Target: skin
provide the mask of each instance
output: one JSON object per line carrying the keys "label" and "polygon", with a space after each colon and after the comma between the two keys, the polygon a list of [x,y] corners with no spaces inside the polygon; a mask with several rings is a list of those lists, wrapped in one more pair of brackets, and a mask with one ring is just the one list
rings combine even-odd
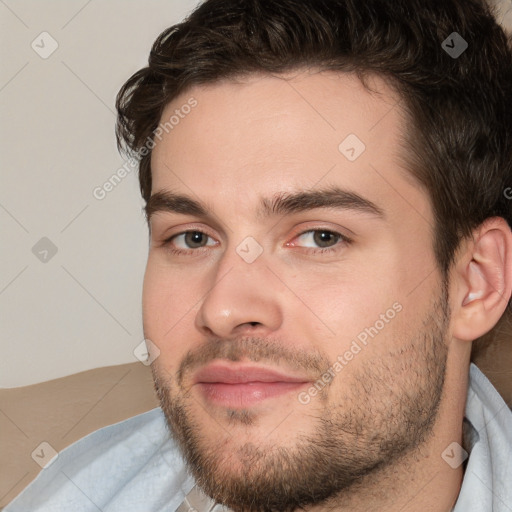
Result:
{"label": "skin", "polygon": [[[155,145],[152,156],[152,194],[163,191],[186,195],[207,205],[208,216],[157,210],[150,217],[151,240],[144,286],[143,307],[145,335],[161,352],[152,365],[158,394],[172,430],[196,479],[210,495],[237,510],[265,510],[263,503],[249,507],[250,491],[235,487],[243,484],[269,495],[280,493],[268,486],[279,476],[270,469],[277,466],[294,483],[301,474],[311,479],[330,463],[340,473],[337,492],[301,503],[303,510],[449,511],[456,501],[463,476],[463,466],[452,469],[440,456],[451,442],[462,444],[462,424],[467,391],[471,341],[491,328],[503,312],[510,293],[512,234],[502,219],[493,219],[462,246],[444,295],[444,282],[433,253],[433,213],[427,193],[408,175],[400,155],[405,122],[397,94],[376,76],[371,79],[373,95],[352,75],[305,71],[281,76],[252,75],[241,80],[193,87],[166,107],[162,121],[193,96],[198,105]],[[234,366],[237,361],[269,368],[304,379],[303,387],[247,406],[222,406],[208,398],[194,380],[196,372],[212,361]],[[375,204],[384,215],[348,208],[320,208],[265,217],[257,212],[261,199],[334,186],[356,193]],[[306,404],[298,398],[351,347],[353,340],[397,303],[400,309],[334,376],[327,386]],[[355,134],[367,147],[355,161],[349,161],[337,148],[348,134]],[[236,248],[248,237],[255,239],[263,251],[251,264],[243,260]],[[321,239],[313,237],[313,229],[346,235],[351,243],[324,234],[332,251],[319,253]],[[202,247],[186,245],[185,230],[203,231]],[[309,457],[320,462],[315,468],[299,465]]]}

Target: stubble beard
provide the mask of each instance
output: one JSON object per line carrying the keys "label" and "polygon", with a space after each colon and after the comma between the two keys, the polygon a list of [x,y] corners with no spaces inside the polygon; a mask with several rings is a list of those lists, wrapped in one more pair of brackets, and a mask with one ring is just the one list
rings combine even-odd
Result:
{"label": "stubble beard", "polygon": [[[383,471],[427,441],[432,434],[443,391],[448,348],[445,339],[449,317],[448,299],[446,289],[424,320],[422,327],[406,346],[400,345],[397,351],[352,370],[350,389],[343,389],[343,399],[333,403],[333,396],[322,393],[313,410],[313,402],[293,411],[293,422],[299,421],[302,412],[315,422],[307,434],[301,434],[292,446],[274,445],[264,441],[233,444],[228,437],[218,442],[203,437],[204,427],[195,415],[192,408],[201,409],[195,399],[178,384],[192,361],[196,364],[203,364],[218,357],[235,361],[244,356],[254,361],[292,359],[297,367],[319,368],[328,361],[320,356],[291,355],[261,339],[246,338],[236,342],[217,342],[182,361],[178,378],[167,378],[156,364],[152,366],[156,390],[171,433],[178,445],[189,470],[204,492],[218,502],[238,512],[288,512],[340,498],[365,477]],[[233,426],[250,428],[257,420],[251,409],[226,411],[226,430]]]}

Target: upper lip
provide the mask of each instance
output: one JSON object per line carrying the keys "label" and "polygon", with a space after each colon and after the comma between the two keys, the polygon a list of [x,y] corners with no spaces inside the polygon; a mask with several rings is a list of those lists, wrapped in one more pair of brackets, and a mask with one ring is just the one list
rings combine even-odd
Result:
{"label": "upper lip", "polygon": [[245,364],[234,364],[212,363],[197,371],[194,377],[194,383],[213,383],[240,384],[252,382],[279,382],[302,383],[309,382],[310,379],[303,376],[288,375],[273,369],[257,366]]}

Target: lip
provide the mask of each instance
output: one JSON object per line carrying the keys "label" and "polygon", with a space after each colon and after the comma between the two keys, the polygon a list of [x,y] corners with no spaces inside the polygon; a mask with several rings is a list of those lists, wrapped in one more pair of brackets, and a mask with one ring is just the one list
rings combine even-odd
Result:
{"label": "lip", "polygon": [[259,366],[243,364],[232,364],[212,363],[202,368],[195,374],[193,383],[198,386],[204,398],[209,402],[219,405],[234,408],[241,408],[250,406],[271,398],[277,397],[298,389],[303,386],[310,383],[310,379],[301,375],[289,375],[276,370]]}

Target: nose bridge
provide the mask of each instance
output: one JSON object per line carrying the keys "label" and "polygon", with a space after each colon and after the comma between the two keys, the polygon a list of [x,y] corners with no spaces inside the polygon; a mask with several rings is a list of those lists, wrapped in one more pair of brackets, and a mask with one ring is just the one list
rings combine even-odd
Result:
{"label": "nose bridge", "polygon": [[230,247],[222,256],[216,268],[214,279],[202,302],[196,317],[196,324],[199,329],[220,337],[228,337],[238,333],[243,329],[251,328],[257,324],[259,329],[271,331],[278,329],[282,321],[282,312],[278,297],[273,291],[272,282],[272,273],[268,270],[263,249],[255,240],[248,237],[235,247]]}

